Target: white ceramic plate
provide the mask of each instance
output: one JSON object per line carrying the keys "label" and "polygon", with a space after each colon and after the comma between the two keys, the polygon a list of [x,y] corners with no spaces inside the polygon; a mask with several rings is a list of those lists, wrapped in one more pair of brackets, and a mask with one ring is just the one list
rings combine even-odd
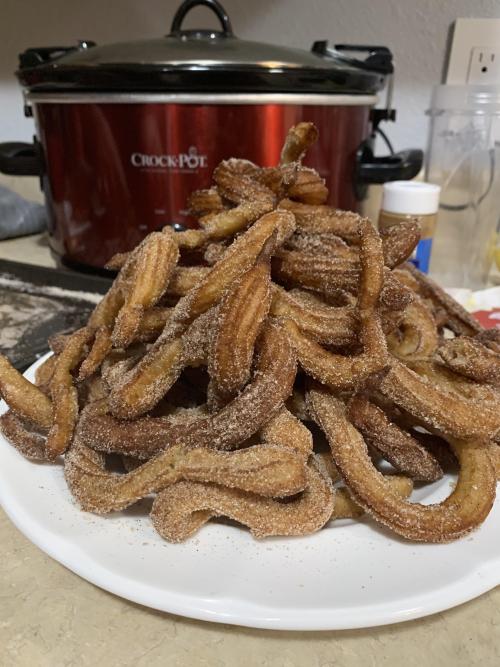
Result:
{"label": "white ceramic plate", "polygon": [[[409,620],[447,609],[471,599],[500,584],[500,503],[499,499],[484,525],[472,535],[449,545],[411,544],[399,539],[367,519],[360,522],[340,521],[314,535],[305,538],[269,539],[257,542],[244,530],[232,525],[210,524],[183,545],[165,543],[155,532],[147,517],[147,501],[126,511],[103,517],[81,512],[67,490],[61,466],[31,463],[22,458],[5,440],[0,439],[0,502],[12,521],[33,543],[72,571],[96,585],[125,598],[163,611],[204,620],[273,629],[308,630],[359,628]],[[415,491],[413,498],[433,503],[450,493],[451,479],[445,479],[423,490]],[[25,374],[32,380],[35,366]]]}

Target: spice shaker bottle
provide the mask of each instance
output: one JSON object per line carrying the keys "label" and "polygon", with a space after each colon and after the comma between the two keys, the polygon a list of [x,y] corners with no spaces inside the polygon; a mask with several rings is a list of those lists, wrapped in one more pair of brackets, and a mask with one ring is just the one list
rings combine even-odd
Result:
{"label": "spice shaker bottle", "polygon": [[379,230],[384,230],[402,221],[417,218],[421,226],[421,238],[410,260],[422,271],[428,273],[432,244],[439,206],[440,186],[417,181],[395,181],[384,184],[383,191],[382,206],[379,217]]}

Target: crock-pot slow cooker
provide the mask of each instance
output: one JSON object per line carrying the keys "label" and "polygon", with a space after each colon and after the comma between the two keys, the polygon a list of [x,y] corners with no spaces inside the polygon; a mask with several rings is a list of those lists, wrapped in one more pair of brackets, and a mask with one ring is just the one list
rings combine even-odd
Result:
{"label": "crock-pot slow cooker", "polygon": [[[301,120],[314,121],[321,137],[305,161],[320,172],[330,192],[330,203],[341,208],[357,210],[368,183],[414,177],[421,167],[422,152],[410,150],[380,158],[373,157],[372,145],[373,130],[381,119],[394,119],[394,110],[375,108],[378,93],[393,73],[392,56],[386,47],[329,46],[328,42],[315,42],[310,52],[262,43],[239,40],[234,36],[227,14],[217,0],[185,0],[174,16],[170,34],[159,39],[98,46],[86,40],[73,47],[31,48],[21,54],[17,76],[25,91],[26,113],[35,115],[38,136],[33,144],[9,143],[0,145],[0,171],[12,174],[40,175],[48,209],[51,246],[63,263],[78,267],[99,269],[113,253],[131,249],[148,233],[171,223],[180,228],[195,226],[185,207],[190,191],[208,186],[213,169],[224,157],[244,157],[266,167],[277,163],[287,128]],[[210,7],[221,21],[221,31],[181,29],[186,12],[198,4]]]}

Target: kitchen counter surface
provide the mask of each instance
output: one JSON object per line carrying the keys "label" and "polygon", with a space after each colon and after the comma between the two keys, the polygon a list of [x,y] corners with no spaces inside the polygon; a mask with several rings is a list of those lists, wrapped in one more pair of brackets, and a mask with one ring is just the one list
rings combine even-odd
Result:
{"label": "kitchen counter surface", "polygon": [[24,237],[0,241],[0,259],[6,259],[21,262],[50,267],[55,267],[56,263],[50,252],[46,233],[42,233]]}
{"label": "kitchen counter surface", "polygon": [[[0,543],[3,549],[0,564],[0,642],[2,667],[63,667],[92,665],[150,667],[158,665],[224,667],[261,665],[265,667],[342,667],[392,665],[411,667],[500,665],[500,587],[458,608],[423,619],[401,624],[362,630],[311,633],[264,631],[194,621],[151,610],[118,598],[91,585],[52,560],[28,541],[0,510]],[[43,234],[16,240],[0,242],[0,257],[53,266]]]}

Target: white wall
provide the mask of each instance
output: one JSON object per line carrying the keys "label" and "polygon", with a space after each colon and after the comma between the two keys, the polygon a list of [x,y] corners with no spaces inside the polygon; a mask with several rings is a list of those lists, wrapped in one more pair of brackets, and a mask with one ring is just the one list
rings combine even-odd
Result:
{"label": "white wall", "polygon": [[[389,127],[388,131],[397,148],[425,145],[427,122],[424,114],[428,104],[431,85],[440,82],[449,26],[456,17],[500,17],[500,0],[331,0],[223,0],[237,35],[243,38],[286,44],[306,49],[317,39],[329,39],[339,42],[387,44],[395,54],[397,72],[395,102],[399,115],[398,123]],[[32,122],[23,118],[22,99],[13,72],[17,67],[17,53],[30,46],[71,44],[80,38],[93,39],[99,43],[157,36],[166,33],[178,2],[169,0],[27,0],[0,0],[0,141],[29,139],[33,133]],[[198,7],[186,23],[187,27],[210,22],[208,11]]]}

